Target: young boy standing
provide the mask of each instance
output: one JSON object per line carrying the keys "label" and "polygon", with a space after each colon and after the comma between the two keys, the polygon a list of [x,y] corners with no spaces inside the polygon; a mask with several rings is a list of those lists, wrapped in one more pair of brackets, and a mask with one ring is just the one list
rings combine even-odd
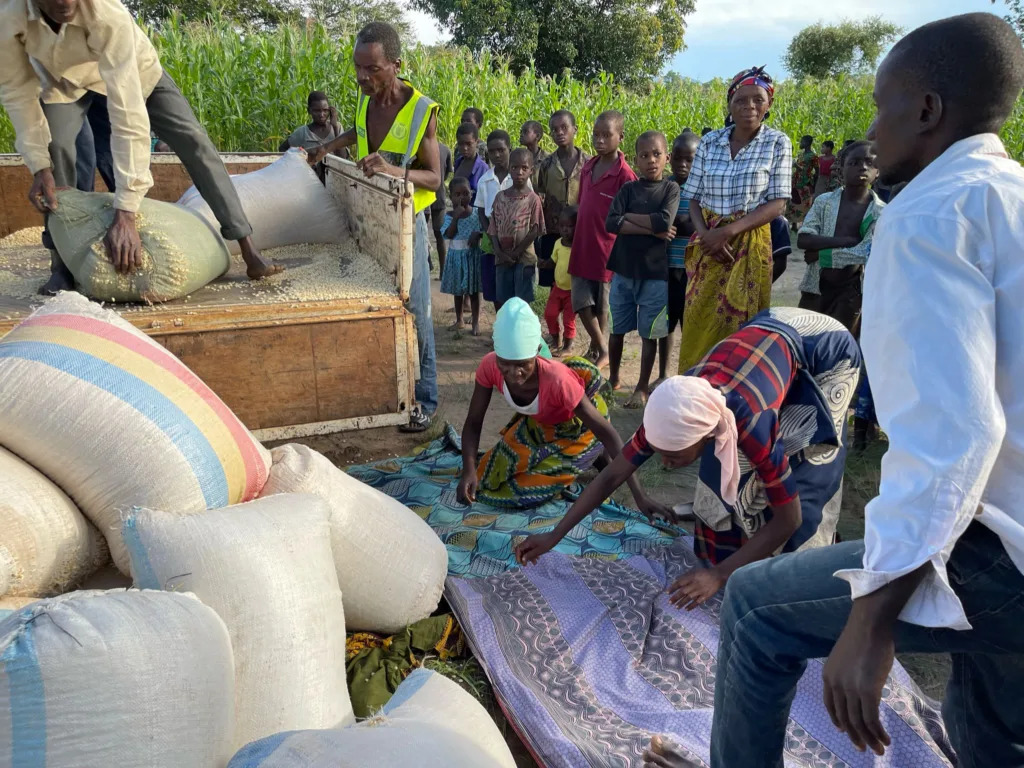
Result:
{"label": "young boy standing", "polygon": [[[476,192],[474,203],[481,226],[481,233],[490,233],[490,220],[494,203],[499,194],[513,185],[513,179],[510,173],[509,164],[511,139],[508,133],[502,130],[495,130],[489,134],[487,142],[488,154],[494,165],[481,176]],[[500,307],[496,291],[495,252],[492,239],[484,237],[481,244],[482,251],[481,272],[484,299],[493,302],[496,310]],[[528,180],[528,189],[533,189]]]}
{"label": "young boy standing", "polygon": [[598,368],[606,367],[610,361],[605,333],[607,325],[609,290],[612,273],[606,269],[616,235],[607,230],[605,224],[612,202],[620,189],[637,178],[619,149],[624,136],[624,118],[618,111],[606,111],[599,115],[594,125],[592,139],[597,155],[584,165],[581,176],[577,232],[573,244],[569,269],[572,280],[572,301],[574,309],[591,339],[590,357],[595,360]]}
{"label": "young boy standing", "polygon": [[[552,114],[549,121],[550,135],[557,148],[555,152],[542,160],[535,172],[535,190],[542,199],[544,206],[546,233],[540,239],[538,257],[543,260],[548,260],[556,243],[561,236],[559,223],[561,210],[567,206],[576,206],[579,201],[579,193],[583,167],[591,157],[574,145],[577,128],[575,116],[569,110],[559,110]],[[538,284],[548,288],[554,285],[554,272],[541,267],[538,272]]]}
{"label": "young boy standing", "polygon": [[[477,128],[478,136],[483,136],[484,115],[481,109],[474,107],[468,107],[463,112],[460,121],[462,123],[472,123]],[[489,164],[489,159],[486,142],[481,139],[478,139],[476,150],[478,156],[485,164]]]}
{"label": "young boy standing", "polygon": [[509,175],[513,185],[499,193],[494,201],[488,229],[496,263],[496,303],[498,308],[511,298],[517,297],[528,303],[534,301],[534,282],[537,260],[533,243],[543,230],[543,209],[540,199],[529,186],[533,168],[532,156],[526,148],[518,148],[511,153],[509,161]]}
{"label": "young boy standing", "polygon": [[842,155],[843,188],[820,196],[815,200],[798,235],[798,244],[819,266],[819,311],[838,320],[856,336],[859,332],[864,267],[869,257],[875,224],[884,204],[871,188],[878,176],[875,151],[869,141],[859,141],[847,148]]}
{"label": "young boy standing", "polygon": [[531,180],[536,187],[536,185],[540,164],[549,154],[540,147],[540,142],[544,135],[544,130],[542,124],[537,121],[532,120],[524,123],[521,129],[519,140],[520,146],[524,147],[530,151],[533,157],[534,167],[534,175]]}
{"label": "young boy standing", "polygon": [[674,179],[662,179],[669,155],[666,139],[660,132],[647,131],[638,138],[635,147],[637,164],[643,177],[625,185],[618,191],[607,216],[607,232],[617,234],[607,267],[613,271],[610,296],[612,323],[610,342],[610,384],[614,390],[619,388],[619,372],[625,334],[637,330],[642,340],[641,369],[635,391],[626,404],[625,408],[640,409],[646,404],[652,371],[660,340],[668,336],[669,265],[668,260],[668,245],[676,235],[675,221],[679,207],[680,187]]}
{"label": "young boy standing", "polygon": [[[671,345],[671,336],[682,322],[687,281],[686,274],[685,255],[690,238],[695,232],[689,213],[689,199],[680,199],[674,224],[677,235],[668,243],[668,327],[666,336],[659,340],[658,356],[659,370],[658,379],[654,387],[666,377]],[[675,138],[672,146],[671,159],[672,180],[682,189],[688,179],[700,140],[696,133],[686,130]]]}
{"label": "young boy standing", "polygon": [[[559,219],[561,236],[554,246],[550,258],[545,262],[539,262],[537,266],[553,271],[554,283],[551,287],[544,314],[551,340],[550,344],[553,356],[559,357],[569,352],[572,348],[576,334],[575,315],[572,308],[571,295],[571,279],[568,272],[568,268],[577,220],[577,210],[574,205],[562,209]],[[559,315],[561,315],[564,328],[559,329]]]}

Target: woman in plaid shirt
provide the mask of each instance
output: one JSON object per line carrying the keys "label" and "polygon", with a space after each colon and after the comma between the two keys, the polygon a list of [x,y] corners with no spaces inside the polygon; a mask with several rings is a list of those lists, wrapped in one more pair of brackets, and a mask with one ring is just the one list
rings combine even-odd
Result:
{"label": "woman in plaid shirt", "polygon": [[671,377],[651,394],[641,427],[616,458],[590,483],[554,531],[529,537],[515,549],[520,563],[531,562],[548,550],[658,452],[667,468],[685,466],[701,459],[695,503],[694,552],[710,566],[687,573],[669,587],[670,598],[676,605],[694,608],[719,592],[735,569],[777,553],[832,544],[839,515],[846,450],[847,411],[855,391],[861,367],[860,349],[851,334],[836,320],[811,311],[780,307],[760,313],[748,324],[713,347],[701,364],[684,376]]}
{"label": "woman in plaid shirt", "polygon": [[764,125],[775,93],[772,79],[760,68],[744,71],[734,78],[727,92],[731,125],[706,135],[701,141],[681,198],[689,200],[690,217],[696,230],[686,258],[687,286],[678,372],[685,372],[701,360],[709,349],[770,305],[772,273],[771,221],[783,214],[791,194],[792,147],[787,135]]}

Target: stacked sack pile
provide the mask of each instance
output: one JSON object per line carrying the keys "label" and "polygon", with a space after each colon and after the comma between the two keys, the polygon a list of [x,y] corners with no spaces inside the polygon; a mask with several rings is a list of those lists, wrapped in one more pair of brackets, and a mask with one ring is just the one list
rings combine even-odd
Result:
{"label": "stacked sack pile", "polygon": [[[447,567],[446,549],[416,513],[342,473],[320,454],[297,444],[266,451],[216,395],[172,355],[114,314],[75,294],[61,294],[0,340],[0,765],[18,768],[88,766],[221,768],[343,766],[515,766],[507,745],[483,708],[457,685],[423,669],[407,678],[383,713],[356,724],[345,683],[345,629],[392,633],[433,613],[440,599]],[[109,559],[134,582],[135,589],[70,591]]]}

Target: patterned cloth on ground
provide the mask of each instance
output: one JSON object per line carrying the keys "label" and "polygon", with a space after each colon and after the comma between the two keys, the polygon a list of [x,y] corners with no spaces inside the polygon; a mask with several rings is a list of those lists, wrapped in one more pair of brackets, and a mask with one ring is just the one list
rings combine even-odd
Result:
{"label": "patterned cloth on ground", "polygon": [[[708,767],[721,596],[690,613],[671,607],[664,589],[677,577],[698,565],[689,540],[680,539],[670,548],[648,549],[640,556],[614,562],[549,553],[537,565],[485,579],[449,578],[445,594],[511,723],[542,765],[552,768],[640,768],[651,734],[664,734],[684,748],[695,766]],[[834,728],[821,700],[822,661],[810,661],[793,703],[785,750],[786,768],[880,768],[885,767],[948,768],[948,745],[937,708],[923,698],[900,664],[896,662],[882,694],[882,722],[893,741],[883,758],[857,752],[847,737]]]}
{"label": "patterned cloth on ground", "polygon": [[[470,506],[458,502],[456,491],[462,470],[461,441],[455,429],[449,426],[445,435],[432,443],[416,456],[387,460],[373,464],[347,468],[349,474],[403,503],[421,516],[435,531],[448,548],[449,574],[463,576],[491,576],[515,567],[514,547],[530,535],[552,530],[564,516],[580,489],[575,483],[559,498],[532,509],[503,510],[480,503]],[[573,529],[556,547],[557,551],[599,559],[617,559],[639,553],[646,548],[667,544],[685,530],[667,525],[652,526],[641,513],[611,502],[603,505]]]}

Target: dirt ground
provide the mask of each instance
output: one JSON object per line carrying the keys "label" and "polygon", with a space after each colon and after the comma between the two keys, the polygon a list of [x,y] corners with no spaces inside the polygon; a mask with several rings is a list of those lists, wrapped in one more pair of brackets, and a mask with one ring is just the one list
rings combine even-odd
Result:
{"label": "dirt ground", "polygon": [[[325,454],[339,466],[364,463],[388,457],[409,455],[416,447],[440,435],[448,422],[461,431],[473,390],[473,378],[478,361],[492,349],[490,336],[494,315],[492,307],[485,304],[481,314],[481,337],[473,337],[468,331],[456,332],[449,328],[454,321],[453,299],[440,293],[435,259],[433,290],[433,311],[438,362],[439,408],[431,429],[426,435],[405,435],[392,428],[361,431],[304,439],[304,443]],[[871,445],[863,455],[850,457],[847,463],[839,534],[844,541],[863,537],[865,506],[877,491],[885,445],[884,439]],[[655,498],[673,505],[693,502],[697,467],[668,471],[656,462],[649,462],[638,472],[641,483]],[[611,407],[611,421],[625,441],[641,423],[642,411],[630,411],[621,407],[636,381],[639,369],[640,341],[634,334],[626,339],[621,376],[624,392]],[[941,700],[950,669],[948,656],[903,655],[899,658],[927,696]],[[519,766],[536,765],[502,716],[477,665],[473,662],[456,670],[453,675],[474,690],[491,711],[510,744]],[[773,306],[796,306],[799,300],[799,284],[806,270],[802,254],[798,250],[789,258],[787,270],[773,287]],[[481,437],[481,449],[494,443],[513,412],[501,398],[492,398]],[[678,351],[677,333],[668,366],[669,376],[676,370]],[[588,343],[582,327],[573,351],[582,355]],[[623,503],[633,504],[628,489],[620,489],[615,498]],[[544,306],[539,299],[534,308]]]}

